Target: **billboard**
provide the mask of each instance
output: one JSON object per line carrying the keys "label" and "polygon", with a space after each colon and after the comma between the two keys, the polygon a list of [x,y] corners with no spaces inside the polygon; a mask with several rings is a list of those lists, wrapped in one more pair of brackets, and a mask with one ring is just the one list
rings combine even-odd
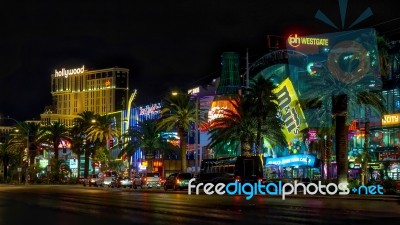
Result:
{"label": "billboard", "polygon": [[306,129],[308,126],[303,112],[298,101],[297,95],[289,78],[287,78],[272,92],[277,96],[278,100],[279,111],[278,115],[283,122],[284,122],[283,131],[285,135],[287,142],[289,142],[294,138],[298,136],[301,130]]}
{"label": "billboard", "polygon": [[[363,92],[367,90],[381,90],[382,84],[379,67],[379,59],[375,29],[368,28],[368,29],[355,30],[306,36],[302,36],[297,34],[291,34],[287,40],[287,49],[296,51],[302,54],[306,55],[307,60],[300,70],[289,72],[292,74],[301,70],[302,76],[298,76],[299,82],[298,86],[302,87],[300,91],[300,97],[303,99],[313,98],[318,95],[316,86],[322,87],[330,90],[332,95],[338,95],[352,93]],[[289,55],[288,60],[290,65],[298,65],[297,59]]]}

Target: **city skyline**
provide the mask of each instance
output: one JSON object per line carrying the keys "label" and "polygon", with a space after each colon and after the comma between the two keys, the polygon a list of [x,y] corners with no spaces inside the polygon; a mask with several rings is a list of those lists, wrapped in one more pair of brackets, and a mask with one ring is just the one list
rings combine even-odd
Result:
{"label": "city skyline", "polygon": [[[294,32],[302,35],[328,33],[344,30],[351,26],[366,9],[370,8],[372,15],[355,25],[350,29],[374,28],[392,40],[399,39],[396,27],[400,22],[395,10],[388,1],[360,1],[349,0],[343,30],[341,24],[341,18],[338,1],[290,1],[272,2],[266,1],[236,2],[224,1],[214,2],[180,1],[173,4],[162,1],[155,3],[84,3],[77,5],[67,2],[14,3],[2,16],[2,29],[8,31],[2,38],[3,42],[1,54],[2,62],[0,114],[20,120],[40,119],[40,115],[46,106],[51,105],[50,79],[55,70],[77,68],[83,65],[90,70],[109,68],[116,66],[130,69],[130,90],[137,89],[138,93],[135,103],[141,105],[158,101],[173,88],[187,89],[210,82],[221,75],[221,56],[223,52],[239,52],[241,74],[244,74],[246,50],[248,50],[250,64],[263,56],[268,51],[267,38],[268,34],[283,39]],[[315,17],[318,11],[323,12],[340,30]]]}

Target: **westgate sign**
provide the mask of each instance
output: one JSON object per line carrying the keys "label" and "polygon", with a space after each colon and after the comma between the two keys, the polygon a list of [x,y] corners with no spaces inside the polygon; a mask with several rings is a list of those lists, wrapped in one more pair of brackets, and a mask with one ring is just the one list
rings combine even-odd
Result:
{"label": "westgate sign", "polygon": [[80,74],[84,73],[85,70],[84,65],[80,68],[71,69],[65,70],[67,69],[63,68],[59,71],[55,70],[54,76],[57,77],[63,77],[68,78],[68,76],[73,75]]}
{"label": "westgate sign", "polygon": [[295,48],[301,45],[307,45],[324,46],[328,46],[329,44],[329,39],[324,38],[306,37],[298,37],[297,34],[291,34],[288,38],[288,44],[293,47]]}

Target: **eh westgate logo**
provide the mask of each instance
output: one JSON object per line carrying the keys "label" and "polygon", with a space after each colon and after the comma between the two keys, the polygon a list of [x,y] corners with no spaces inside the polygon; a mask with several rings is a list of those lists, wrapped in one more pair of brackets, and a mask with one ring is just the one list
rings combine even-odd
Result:
{"label": "eh westgate logo", "polygon": [[[194,184],[195,179],[194,178],[189,181],[188,188],[188,194],[191,195],[194,189],[194,194],[199,195],[201,188],[206,195],[214,195],[212,194],[222,195],[226,194],[231,195],[246,195],[246,200],[250,200],[255,195],[278,195],[282,196],[282,200],[285,200],[285,197],[291,195],[296,195],[299,193],[303,193],[303,195],[314,195],[318,194],[323,195],[333,195],[337,194],[342,195],[348,195],[350,191],[347,183],[331,183],[324,185],[320,181],[317,183],[304,183],[295,181],[294,183],[283,183],[281,182],[264,184],[259,181],[255,183],[240,183],[236,181],[227,184],[221,183],[214,184],[212,183],[202,183]],[[350,189],[354,194],[363,195],[383,195],[383,187],[380,185],[365,186],[363,185],[359,187]]]}

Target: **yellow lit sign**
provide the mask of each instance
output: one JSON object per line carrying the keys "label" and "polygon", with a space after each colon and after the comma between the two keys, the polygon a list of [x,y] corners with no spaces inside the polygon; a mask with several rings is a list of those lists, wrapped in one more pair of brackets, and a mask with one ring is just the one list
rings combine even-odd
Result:
{"label": "yellow lit sign", "polygon": [[323,46],[328,46],[329,44],[329,39],[323,38],[305,37],[298,37],[297,34],[290,34],[288,38],[288,44],[293,47],[295,48],[300,46],[301,45],[306,45]]}
{"label": "yellow lit sign", "polygon": [[81,68],[67,69],[63,68],[59,71],[55,70],[54,77],[63,77],[68,78],[68,76],[79,74],[80,74],[84,73],[85,69],[85,68],[84,64]]}
{"label": "yellow lit sign", "polygon": [[308,127],[307,123],[305,121],[305,117],[299,104],[298,99],[292,84],[289,78],[287,78],[273,91],[278,99],[279,110],[280,108],[279,115],[284,123],[283,131],[285,135],[287,141],[289,142],[298,135],[300,131]]}
{"label": "yellow lit sign", "polygon": [[399,124],[400,113],[396,113],[398,114],[393,114],[383,115],[382,121],[382,125],[392,125]]}
{"label": "yellow lit sign", "polygon": [[218,118],[222,118],[224,116],[225,110],[230,110],[234,112],[236,112],[236,110],[235,108],[229,100],[225,99],[220,99],[222,100],[214,100],[208,113],[208,120],[211,125],[212,123],[212,121]]}

